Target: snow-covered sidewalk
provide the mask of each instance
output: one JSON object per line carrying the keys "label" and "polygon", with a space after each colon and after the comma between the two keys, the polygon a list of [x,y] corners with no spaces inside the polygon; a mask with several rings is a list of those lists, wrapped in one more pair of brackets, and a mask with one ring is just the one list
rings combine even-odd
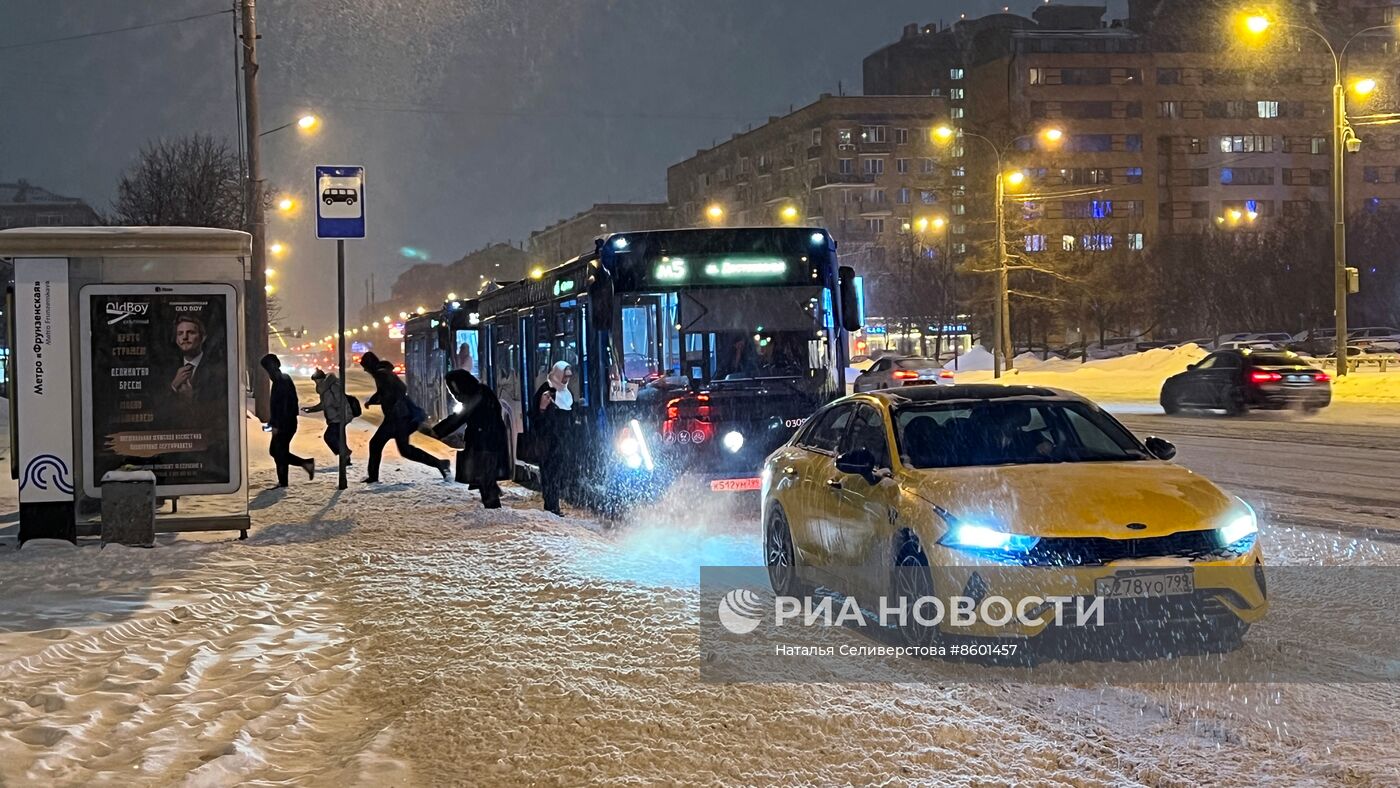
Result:
{"label": "snow-covered sidewalk", "polygon": [[[540,512],[534,495],[511,486],[505,509],[486,513],[464,487],[434,480],[430,471],[389,459],[379,487],[336,491],[332,471],[256,497],[253,535],[244,543],[224,535],[166,538],[154,550],[37,544],[0,547],[0,784],[228,784],[253,782],[346,785],[656,783],[801,784],[905,783],[1233,784],[1393,784],[1400,780],[1394,686],[1274,686],[1030,687],[1020,685],[702,684],[695,582],[699,566],[758,562],[758,528],[750,513],[678,501],[614,529],[578,514],[562,520]],[[255,489],[272,482],[261,433],[253,432]],[[308,420],[294,450],[330,461]],[[1369,560],[1395,564],[1400,550],[1389,544]],[[363,459],[365,431],[353,437]]]}

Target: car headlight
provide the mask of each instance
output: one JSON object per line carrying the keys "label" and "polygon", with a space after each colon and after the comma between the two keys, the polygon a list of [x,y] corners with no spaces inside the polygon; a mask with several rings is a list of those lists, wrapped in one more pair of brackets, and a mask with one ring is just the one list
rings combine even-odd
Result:
{"label": "car headlight", "polygon": [[1222,546],[1230,546],[1257,535],[1258,530],[1256,513],[1247,504],[1245,513],[1237,516],[1224,526],[1218,529],[1220,539]]}
{"label": "car headlight", "polygon": [[724,448],[731,453],[738,453],[744,444],[744,438],[743,434],[737,431],[730,431],[723,436],[722,441]]}
{"label": "car headlight", "polygon": [[973,551],[992,551],[1008,553],[1027,553],[1040,541],[1038,537],[1008,533],[985,525],[974,523],[958,523],[953,525],[939,542],[946,546]]}

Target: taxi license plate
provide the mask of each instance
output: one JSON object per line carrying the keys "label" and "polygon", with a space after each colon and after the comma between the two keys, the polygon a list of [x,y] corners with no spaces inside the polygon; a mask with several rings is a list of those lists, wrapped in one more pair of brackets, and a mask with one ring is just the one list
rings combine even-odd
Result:
{"label": "taxi license plate", "polygon": [[1148,572],[1115,575],[1111,577],[1099,578],[1095,580],[1095,592],[1097,597],[1112,598],[1139,598],[1156,597],[1194,593],[1194,574],[1189,570],[1170,571]]}
{"label": "taxi license plate", "polygon": [[755,491],[761,489],[761,479],[758,477],[750,478],[726,479],[713,480],[709,483],[711,491],[722,492]]}

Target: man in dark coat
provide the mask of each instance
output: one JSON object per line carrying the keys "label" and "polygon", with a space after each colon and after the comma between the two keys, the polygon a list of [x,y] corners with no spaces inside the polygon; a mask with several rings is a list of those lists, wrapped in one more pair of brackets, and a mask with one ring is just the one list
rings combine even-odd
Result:
{"label": "man in dark coat", "polygon": [[360,365],[375,380],[376,392],[365,405],[380,405],[384,418],[370,441],[367,475],[363,483],[377,483],[383,450],[386,444],[392,439],[403,458],[438,469],[444,481],[450,480],[451,462],[440,459],[411,444],[410,437],[426,418],[426,414],[408,397],[405,383],[394,373],[392,363],[381,361],[373,352],[366,352],[361,358]]}
{"label": "man in dark coat", "polygon": [[268,422],[271,432],[269,452],[276,465],[278,487],[288,487],[288,466],[295,465],[303,468],[310,478],[314,478],[314,461],[291,454],[290,446],[298,427],[298,399],[296,389],[290,377],[281,371],[280,359],[272,354],[267,354],[260,363],[271,380],[270,416]]}
{"label": "man in dark coat", "polygon": [[501,508],[499,480],[510,478],[511,472],[506,429],[499,400],[495,394],[467,370],[458,369],[446,373],[445,382],[449,391],[459,404],[452,414],[430,429],[432,434],[440,440],[462,429],[463,448],[457,452],[456,480],[480,491],[484,507],[488,509]]}

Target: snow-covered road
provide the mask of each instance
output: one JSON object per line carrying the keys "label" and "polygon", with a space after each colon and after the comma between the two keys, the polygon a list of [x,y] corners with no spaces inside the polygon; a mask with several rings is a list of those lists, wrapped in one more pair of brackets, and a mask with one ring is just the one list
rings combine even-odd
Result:
{"label": "snow-covered road", "polygon": [[[378,488],[335,491],[333,472],[255,496],[255,531],[245,543],[218,534],[166,540],[155,550],[33,544],[20,551],[0,537],[0,785],[290,782],[317,785],[664,783],[794,784],[1319,784],[1400,784],[1400,693],[1392,685],[1184,685],[1065,687],[998,684],[710,684],[699,681],[696,588],[699,565],[757,563],[757,524],[742,509],[697,507],[683,496],[615,530],[578,514],[563,521],[541,513],[532,494],[512,487],[505,510],[486,514],[464,489],[391,459]],[[1215,477],[1260,507],[1272,559],[1289,563],[1398,564],[1400,547],[1375,529],[1398,492],[1382,483],[1400,419],[1385,417],[1377,434],[1339,409],[1312,421],[1123,416],[1136,429],[1176,440],[1182,463]],[[294,448],[329,461],[315,420],[306,420]],[[273,479],[254,431],[255,490]],[[367,431],[352,436],[362,458]]]}

